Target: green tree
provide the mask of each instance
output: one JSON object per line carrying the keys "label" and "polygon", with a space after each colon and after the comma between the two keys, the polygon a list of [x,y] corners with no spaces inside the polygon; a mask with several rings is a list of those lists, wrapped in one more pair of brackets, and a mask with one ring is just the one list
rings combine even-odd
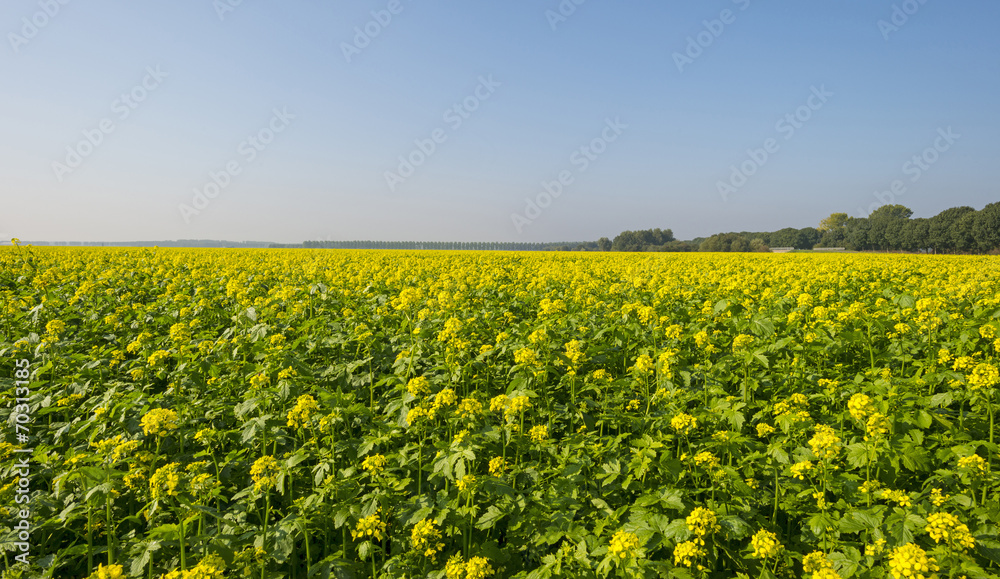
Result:
{"label": "green tree", "polygon": [[1000,202],[996,202],[986,206],[974,216],[973,233],[978,249],[982,252],[989,252],[1000,249]]}

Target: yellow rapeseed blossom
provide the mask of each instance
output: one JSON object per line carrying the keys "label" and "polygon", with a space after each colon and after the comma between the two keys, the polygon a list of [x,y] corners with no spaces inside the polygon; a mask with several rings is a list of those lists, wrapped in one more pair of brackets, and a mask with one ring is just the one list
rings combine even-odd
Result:
{"label": "yellow rapeseed blossom", "polygon": [[89,577],[89,579],[126,579],[127,577],[122,566],[120,565],[112,565],[106,566],[102,563]]}
{"label": "yellow rapeseed blossom", "polygon": [[678,544],[674,550],[674,564],[680,566],[691,568],[699,558],[706,556],[705,550],[695,541],[686,541]]}
{"label": "yellow rapeseed blossom", "polygon": [[490,475],[495,476],[501,476],[505,471],[507,467],[506,460],[502,457],[496,457],[491,459],[489,463],[489,471]]}
{"label": "yellow rapeseed blossom", "polygon": [[277,484],[277,479],[279,472],[279,466],[277,461],[273,456],[265,455],[255,461],[251,468],[250,474],[255,485],[255,490],[260,491],[266,491],[274,488]]}
{"label": "yellow rapeseed blossom", "polygon": [[359,538],[367,540],[371,539],[376,540],[382,540],[385,536],[386,526],[385,522],[381,521],[379,513],[374,514],[360,519],[355,528],[351,531],[353,539],[357,540]]}
{"label": "yellow rapeseed blossom", "polygon": [[696,536],[698,541],[703,545],[705,537],[721,529],[716,514],[712,510],[702,507],[696,507],[685,519],[687,529]]}
{"label": "yellow rapeseed blossom", "polygon": [[380,454],[375,454],[365,458],[362,463],[362,468],[373,475],[381,473],[384,469],[387,463],[386,457]]}
{"label": "yellow rapeseed blossom", "polygon": [[809,444],[815,456],[822,460],[832,460],[838,455],[841,443],[841,439],[837,437],[835,431],[832,427],[824,425],[817,425],[815,435],[809,440]]}
{"label": "yellow rapeseed blossom", "polygon": [[829,560],[824,552],[820,551],[814,551],[804,556],[802,561],[803,569],[806,573],[815,573],[824,569],[833,569],[833,563]]}
{"label": "yellow rapeseed blossom", "polygon": [[967,550],[975,547],[975,541],[966,525],[955,516],[948,513],[939,512],[928,515],[925,530],[936,543],[946,542],[953,550]]}
{"label": "yellow rapeseed blossom", "polygon": [[776,557],[782,550],[782,546],[773,532],[761,529],[752,537],[751,542],[753,550],[753,557],[763,559]]}
{"label": "yellow rapeseed blossom", "polygon": [[319,410],[319,406],[316,400],[310,395],[301,395],[298,398],[295,406],[287,414],[287,425],[292,428],[301,428],[307,426],[313,414]]}
{"label": "yellow rapeseed blossom", "polygon": [[670,423],[672,428],[680,434],[683,435],[687,435],[694,431],[697,427],[697,419],[694,417],[685,413],[679,413],[671,419]]}
{"label": "yellow rapeseed blossom", "polygon": [[978,455],[971,455],[969,456],[960,458],[958,461],[958,468],[962,470],[966,470],[976,476],[982,476],[988,474],[989,466],[985,459]]}
{"label": "yellow rapeseed blossom", "polygon": [[611,539],[608,551],[611,556],[617,560],[621,561],[629,558],[641,556],[640,546],[641,546],[639,539],[635,534],[620,530],[615,533]]}
{"label": "yellow rapeseed blossom", "polygon": [[790,467],[791,472],[794,478],[801,480],[804,480],[807,473],[811,472],[814,466],[811,461],[805,460],[807,461],[802,461],[795,464]]}
{"label": "yellow rapeseed blossom", "polygon": [[908,543],[893,550],[888,562],[889,572],[894,579],[931,579],[938,568],[934,559],[927,556],[926,552],[914,543]]}
{"label": "yellow rapeseed blossom", "polygon": [[176,496],[178,487],[180,483],[179,463],[174,462],[166,465],[158,469],[152,476],[149,481],[151,494],[154,499],[161,499],[170,496]]}
{"label": "yellow rapeseed blossom", "polygon": [[445,547],[441,540],[441,533],[432,519],[424,519],[416,524],[411,532],[411,544],[414,550],[419,552],[426,557],[433,557]]}
{"label": "yellow rapeseed blossom", "polygon": [[531,428],[529,432],[529,435],[532,441],[537,442],[542,442],[548,438],[548,429],[547,425],[539,425]]}
{"label": "yellow rapeseed blossom", "polygon": [[142,426],[145,435],[165,436],[168,433],[178,427],[178,416],[176,412],[170,409],[153,409],[143,416],[140,422]]}
{"label": "yellow rapeseed blossom", "polygon": [[861,393],[857,393],[852,396],[848,402],[848,408],[849,412],[854,419],[862,423],[866,423],[868,416],[876,411],[873,401],[869,396]]}

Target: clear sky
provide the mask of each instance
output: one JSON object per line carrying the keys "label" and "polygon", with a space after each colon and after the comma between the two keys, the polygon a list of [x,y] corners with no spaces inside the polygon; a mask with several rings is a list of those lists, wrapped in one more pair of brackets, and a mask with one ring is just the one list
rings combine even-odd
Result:
{"label": "clear sky", "polygon": [[1000,202],[996,167],[1000,154],[1000,33],[1000,4],[993,0],[843,0],[836,2],[729,0],[686,2],[655,0],[469,0],[265,1],[114,2],[107,0],[4,0],[0,23],[5,42],[0,51],[0,235],[28,240],[106,240],[215,239],[296,242],[309,239],[572,241],[612,237],[623,229],[671,228],[682,240],[723,231],[813,226],[832,212],[864,213],[891,199],[926,217],[952,206]]}

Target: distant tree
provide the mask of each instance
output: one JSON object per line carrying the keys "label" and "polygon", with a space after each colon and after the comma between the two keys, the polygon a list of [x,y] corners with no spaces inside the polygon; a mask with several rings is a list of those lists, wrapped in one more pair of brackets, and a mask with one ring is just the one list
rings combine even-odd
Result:
{"label": "distant tree", "polygon": [[976,214],[973,227],[973,231],[977,244],[979,250],[985,253],[1000,249],[1000,202],[996,202],[988,205]]}
{"label": "distant tree", "polygon": [[976,250],[978,246],[975,234],[975,226],[979,212],[971,212],[969,213],[964,213],[953,225],[951,229],[954,249],[960,252],[972,252]]}
{"label": "distant tree", "polygon": [[601,237],[597,242],[599,251],[611,251],[612,247],[612,242],[609,238],[605,237]]}
{"label": "distant tree", "polygon": [[886,250],[900,247],[902,239],[902,232],[906,222],[912,215],[913,211],[902,205],[883,205],[871,213],[868,218],[870,224],[869,239],[873,249],[881,249]]}
{"label": "distant tree", "polygon": [[808,227],[798,230],[793,246],[797,249],[811,250],[819,243],[821,235],[817,228]]}
{"label": "distant tree", "polygon": [[828,217],[821,221],[817,229],[820,233],[835,232],[842,232],[845,228],[849,218],[848,213],[833,213]]}
{"label": "distant tree", "polygon": [[956,250],[955,239],[956,235],[954,229],[957,223],[964,215],[977,212],[971,207],[964,206],[946,209],[929,220],[928,241],[928,247],[932,248],[937,252],[950,252]]}
{"label": "distant tree", "polygon": [[907,221],[903,229],[901,236],[900,249],[907,251],[917,251],[929,249],[929,233],[930,219],[922,218],[918,218]]}

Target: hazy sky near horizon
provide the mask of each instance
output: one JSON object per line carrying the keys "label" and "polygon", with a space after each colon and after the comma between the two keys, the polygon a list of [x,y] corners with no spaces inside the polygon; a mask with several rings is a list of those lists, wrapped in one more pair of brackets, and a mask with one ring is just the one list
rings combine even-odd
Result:
{"label": "hazy sky near horizon", "polygon": [[628,229],[671,228],[682,240],[717,232],[813,226],[834,211],[859,216],[883,202],[903,203],[925,218],[958,204],[979,208],[1000,198],[995,168],[1000,152],[1000,34],[1000,3],[984,0],[845,0],[838,2],[719,0],[700,2],[610,0],[472,1],[368,0],[359,2],[208,0],[169,3],[62,0],[5,0],[0,22],[5,44],[0,50],[0,127],[0,234],[4,239],[97,241],[211,239],[293,242],[326,239],[562,241],[592,240]]}

